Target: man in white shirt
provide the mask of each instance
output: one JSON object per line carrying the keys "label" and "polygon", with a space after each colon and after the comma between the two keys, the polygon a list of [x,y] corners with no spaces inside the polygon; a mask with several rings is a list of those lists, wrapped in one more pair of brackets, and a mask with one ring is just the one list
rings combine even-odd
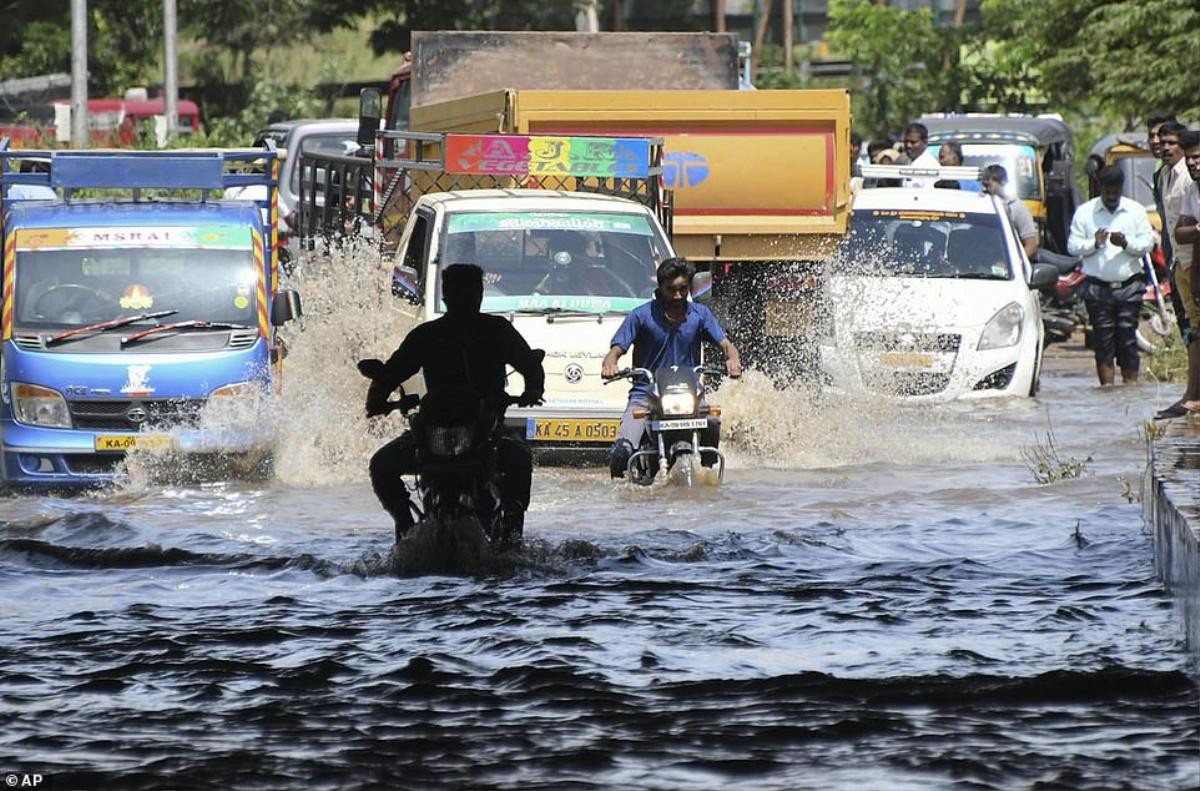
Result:
{"label": "man in white shirt", "polygon": [[1107,166],[1099,172],[1100,196],[1081,205],[1074,214],[1067,246],[1069,254],[1083,258],[1083,271],[1087,278],[1083,293],[1093,330],[1097,375],[1102,387],[1115,382],[1114,356],[1121,370],[1123,382],[1132,384],[1137,381],[1140,362],[1136,334],[1140,310],[1146,286],[1141,257],[1153,249],[1156,239],[1145,210],[1140,204],[1123,196],[1124,174],[1117,166]]}
{"label": "man in white shirt", "polygon": [[[914,122],[909,124],[905,129],[902,140],[906,155],[909,160],[908,167],[940,168],[940,161],[927,149],[928,135],[928,129],[922,124]],[[905,180],[905,186],[916,187],[931,187],[937,179],[914,178]]]}
{"label": "man in white shirt", "polygon": [[[1188,130],[1179,135],[1180,147],[1184,164],[1192,181],[1181,198],[1177,220],[1173,228],[1174,252],[1180,264],[1176,280],[1180,283],[1181,297],[1190,315],[1200,315],[1197,303],[1200,298],[1200,278],[1195,277],[1196,257],[1200,242],[1200,133]],[[1200,340],[1193,335],[1188,346],[1188,384],[1181,407],[1189,412],[1200,412]],[[1183,254],[1187,251],[1187,269],[1183,268]],[[1164,225],[1164,231],[1169,233],[1168,226]],[[1181,277],[1186,270],[1187,275]]]}
{"label": "man in white shirt", "polygon": [[1158,138],[1163,166],[1156,175],[1156,199],[1162,220],[1162,248],[1168,256],[1168,265],[1173,276],[1172,285],[1179,294],[1172,296],[1176,309],[1185,312],[1180,324],[1181,334],[1188,352],[1188,382],[1184,393],[1178,402],[1156,414],[1156,418],[1178,417],[1188,413],[1186,405],[1200,400],[1200,345],[1196,345],[1193,328],[1200,326],[1200,307],[1192,297],[1193,253],[1192,245],[1173,243],[1173,233],[1179,222],[1181,207],[1187,192],[1194,191],[1181,144],[1182,136],[1189,132],[1186,127],[1174,121],[1166,121],[1158,127]]}

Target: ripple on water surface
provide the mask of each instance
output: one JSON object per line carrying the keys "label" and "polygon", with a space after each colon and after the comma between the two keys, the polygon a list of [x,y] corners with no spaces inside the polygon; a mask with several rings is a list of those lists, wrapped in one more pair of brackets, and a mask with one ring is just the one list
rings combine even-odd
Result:
{"label": "ripple on water surface", "polygon": [[[1139,507],[1121,494],[1143,465],[1137,425],[1151,407],[1145,391],[1099,392],[1080,374],[1047,375],[1040,401],[912,409],[868,401],[813,402],[752,377],[721,392],[732,464],[724,486],[638,490],[607,482],[601,471],[538,470],[523,556],[465,560],[454,574],[425,572],[415,547],[390,557],[389,528],[365,482],[365,460],[400,424],[365,431],[354,359],[387,354],[405,325],[384,300],[349,287],[387,268],[366,258],[303,275],[330,286],[305,302],[309,315],[294,336],[274,480],[207,485],[158,479],[153,457],[133,470],[125,489],[82,498],[12,497],[0,509],[0,687],[3,766],[49,773],[71,788],[587,788],[1174,789],[1199,787],[1200,704],[1169,598],[1156,581]],[[1094,458],[1082,479],[1035,486],[1020,452],[1051,427],[1063,454]]]}

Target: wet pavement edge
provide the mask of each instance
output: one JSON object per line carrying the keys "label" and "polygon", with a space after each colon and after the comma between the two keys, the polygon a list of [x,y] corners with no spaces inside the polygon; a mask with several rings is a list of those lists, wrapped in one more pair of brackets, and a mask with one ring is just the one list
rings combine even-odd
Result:
{"label": "wet pavement edge", "polygon": [[1150,433],[1147,444],[1148,460],[1144,484],[1143,508],[1146,521],[1153,531],[1156,572],[1170,591],[1178,606],[1192,663],[1193,675],[1200,675],[1200,418],[1190,417],[1185,419],[1170,421],[1160,433]]}

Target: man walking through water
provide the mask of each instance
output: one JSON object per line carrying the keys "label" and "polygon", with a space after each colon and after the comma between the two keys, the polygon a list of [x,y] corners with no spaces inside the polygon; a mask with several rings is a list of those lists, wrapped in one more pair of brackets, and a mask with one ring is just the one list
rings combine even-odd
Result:
{"label": "man walking through water", "polygon": [[[726,371],[731,378],[742,375],[738,349],[729,341],[708,307],[688,301],[695,268],[686,258],[675,257],[664,260],[657,269],[657,288],[651,301],[633,310],[625,319],[613,337],[610,350],[602,362],[602,376],[609,380],[619,375],[618,359],[633,347],[633,366],[653,370],[674,365],[692,367],[699,365],[702,340],[720,346],[726,357]],[[641,442],[645,420],[633,417],[634,410],[648,407],[652,386],[644,380],[635,379],[631,388],[627,408],[622,417],[618,436],[610,455],[610,474],[612,478],[624,478],[629,459]],[[719,433],[715,418],[709,418],[709,428],[702,432],[702,444],[717,448]]]}
{"label": "man walking through water", "polygon": [[1067,246],[1069,254],[1083,258],[1083,272],[1088,278],[1082,292],[1093,328],[1097,376],[1102,386],[1112,385],[1115,380],[1114,355],[1120,367],[1123,381],[1130,384],[1137,382],[1140,362],[1136,333],[1146,283],[1141,258],[1155,246],[1155,237],[1145,210],[1139,203],[1123,196],[1124,174],[1117,166],[1107,166],[1099,172],[1100,196],[1081,205],[1074,214]]}
{"label": "man walking through water", "polygon": [[[503,416],[509,400],[505,390],[506,366],[511,366],[524,378],[525,390],[516,403],[527,407],[541,402],[545,379],[541,353],[532,349],[506,318],[480,313],[483,294],[483,269],[471,264],[453,264],[442,271],[442,297],[447,309],[444,316],[413,328],[384,365],[382,374],[375,377],[368,391],[366,408],[368,416],[386,414],[388,396],[405,381],[423,370],[427,393],[464,388],[474,391],[496,419],[496,465],[501,474],[499,484],[505,544],[518,544],[522,538],[524,515],[530,500],[532,453],[526,441],[503,429]],[[394,520],[397,541],[413,526],[409,495],[400,475],[416,473],[416,443],[411,431],[406,431],[373,455],[369,467],[373,491]]]}

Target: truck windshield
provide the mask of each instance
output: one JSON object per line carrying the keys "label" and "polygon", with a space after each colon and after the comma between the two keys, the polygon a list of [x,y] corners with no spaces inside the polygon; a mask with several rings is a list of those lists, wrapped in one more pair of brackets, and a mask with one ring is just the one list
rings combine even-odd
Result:
{"label": "truck windshield", "polygon": [[145,312],[171,309],[178,311],[171,319],[179,321],[195,319],[256,325],[256,271],[251,251],[175,248],[68,249],[19,251],[16,258],[14,318],[17,325],[29,328],[67,328]]}
{"label": "truck windshield", "polygon": [[671,254],[665,240],[649,216],[629,213],[523,211],[519,212],[466,212],[449,215],[442,244],[441,267],[463,262],[477,264],[486,272],[483,312],[535,311],[578,311],[599,313],[631,310],[651,297],[656,286],[655,274],[658,264]]}
{"label": "truck windshield", "polygon": [[[1031,146],[1013,143],[973,143],[963,142],[963,166],[984,168],[990,165],[1000,165],[1004,167],[1008,177],[1007,194],[1026,200],[1042,201],[1042,189],[1039,174],[1037,151]],[[941,146],[930,145],[931,152],[936,156]]]}
{"label": "truck windshield", "polygon": [[879,210],[861,209],[852,213],[849,232],[840,245],[837,265],[840,274],[875,276],[896,276],[1009,280],[1013,277],[1003,227],[998,216],[988,214],[918,210]]}

